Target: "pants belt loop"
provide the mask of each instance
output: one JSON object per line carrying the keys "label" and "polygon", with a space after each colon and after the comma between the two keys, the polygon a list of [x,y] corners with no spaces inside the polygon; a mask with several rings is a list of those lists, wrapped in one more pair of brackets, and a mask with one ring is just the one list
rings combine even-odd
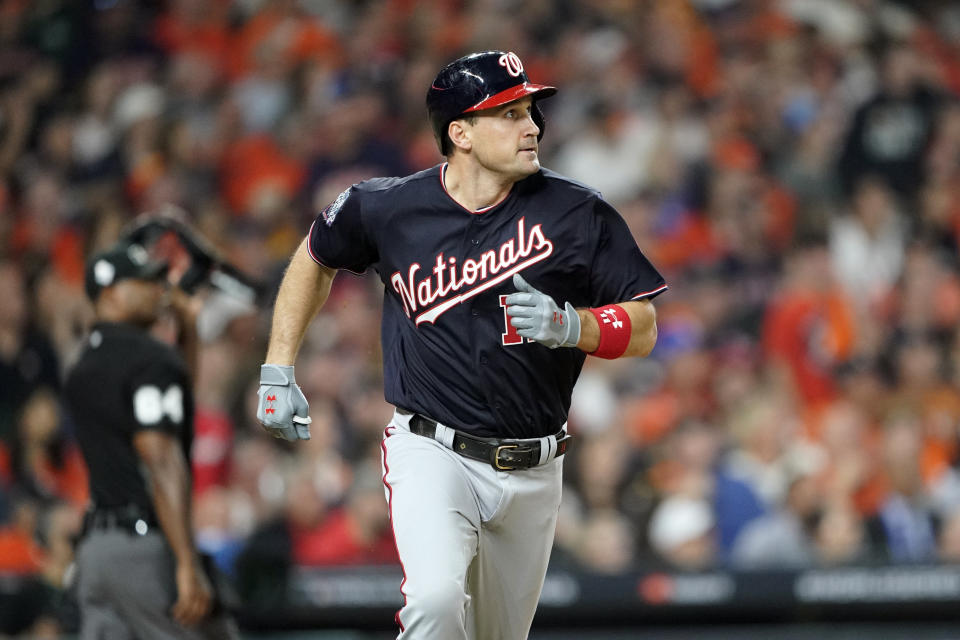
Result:
{"label": "pants belt loop", "polygon": [[454,448],[454,439],[455,433],[454,429],[448,427],[437,422],[434,438],[436,440],[452,451]]}
{"label": "pants belt loop", "polygon": [[551,435],[540,438],[540,455],[538,464],[541,465],[554,458],[557,449],[556,435]]}

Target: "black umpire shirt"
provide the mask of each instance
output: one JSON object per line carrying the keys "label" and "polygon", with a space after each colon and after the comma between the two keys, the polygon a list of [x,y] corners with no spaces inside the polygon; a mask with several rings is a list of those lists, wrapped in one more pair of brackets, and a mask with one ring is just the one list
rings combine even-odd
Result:
{"label": "black umpire shirt", "polygon": [[137,454],[133,445],[133,437],[139,430],[152,429],[168,432],[180,440],[187,461],[192,440],[193,402],[187,366],[177,350],[153,337],[145,330],[127,324],[99,323],[93,327],[79,360],[68,374],[64,392],[68,408],[76,425],[76,435],[89,470],[90,492],[93,503],[98,509],[135,506],[155,520],[155,515]]}

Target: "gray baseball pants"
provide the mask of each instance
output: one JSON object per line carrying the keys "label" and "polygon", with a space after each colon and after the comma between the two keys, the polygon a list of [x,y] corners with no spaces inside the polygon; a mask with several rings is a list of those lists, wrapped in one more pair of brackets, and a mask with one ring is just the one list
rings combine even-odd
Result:
{"label": "gray baseball pants", "polygon": [[383,479],[396,543],[405,576],[401,588],[406,604],[396,615],[401,631],[397,640],[522,640],[527,638],[540,596],[551,551],[561,494],[562,457],[525,470],[497,471],[490,464],[462,457],[436,440],[409,432],[409,417],[396,412],[382,443]]}
{"label": "gray baseball pants", "polygon": [[198,626],[189,628],[180,625],[170,616],[170,610],[176,599],[175,561],[165,538],[159,530],[152,530],[143,535],[118,529],[94,530],[84,537],[77,549],[78,594],[81,616],[80,640],[235,640],[239,637],[234,622],[225,614],[210,616]]}

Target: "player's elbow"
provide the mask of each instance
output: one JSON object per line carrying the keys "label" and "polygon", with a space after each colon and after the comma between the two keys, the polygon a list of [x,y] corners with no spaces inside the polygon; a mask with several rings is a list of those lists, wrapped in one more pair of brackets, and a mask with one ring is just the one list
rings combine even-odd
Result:
{"label": "player's elbow", "polygon": [[652,351],[656,344],[658,336],[658,331],[656,323],[654,321],[649,329],[646,343],[642,352],[640,355],[644,357],[648,356]]}
{"label": "player's elbow", "polygon": [[657,341],[658,333],[655,307],[647,300],[629,303],[629,311],[631,319],[632,329],[631,341],[624,356],[633,357],[646,357],[651,353]]}
{"label": "player's elbow", "polygon": [[655,321],[650,325],[634,335],[629,349],[626,355],[634,357],[646,357],[651,353],[656,343],[658,335],[657,327]]}

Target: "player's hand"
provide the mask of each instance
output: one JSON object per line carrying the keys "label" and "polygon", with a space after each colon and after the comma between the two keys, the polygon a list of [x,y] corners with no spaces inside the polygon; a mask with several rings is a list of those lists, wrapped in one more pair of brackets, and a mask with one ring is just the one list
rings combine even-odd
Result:
{"label": "player's hand", "polygon": [[177,563],[176,574],[177,599],[171,610],[171,614],[178,623],[185,626],[194,626],[211,612],[213,601],[213,590],[207,577],[197,562]]}
{"label": "player's hand", "polygon": [[170,308],[180,322],[191,325],[195,324],[203,306],[202,302],[198,297],[190,295],[178,287],[174,286],[169,289],[169,300]]}
{"label": "player's hand", "polygon": [[270,364],[263,364],[261,368],[260,383],[258,394],[257,418],[268,432],[275,437],[291,441],[310,439],[309,425],[312,421],[308,414],[309,407],[305,397],[294,378],[294,367]]}
{"label": "player's hand", "polygon": [[568,301],[565,305],[565,309],[561,310],[552,298],[529,285],[519,274],[515,274],[512,281],[519,292],[506,296],[507,313],[513,326],[518,329],[518,334],[526,338],[532,339],[550,348],[565,347],[576,347],[580,336],[580,319],[576,311]]}

